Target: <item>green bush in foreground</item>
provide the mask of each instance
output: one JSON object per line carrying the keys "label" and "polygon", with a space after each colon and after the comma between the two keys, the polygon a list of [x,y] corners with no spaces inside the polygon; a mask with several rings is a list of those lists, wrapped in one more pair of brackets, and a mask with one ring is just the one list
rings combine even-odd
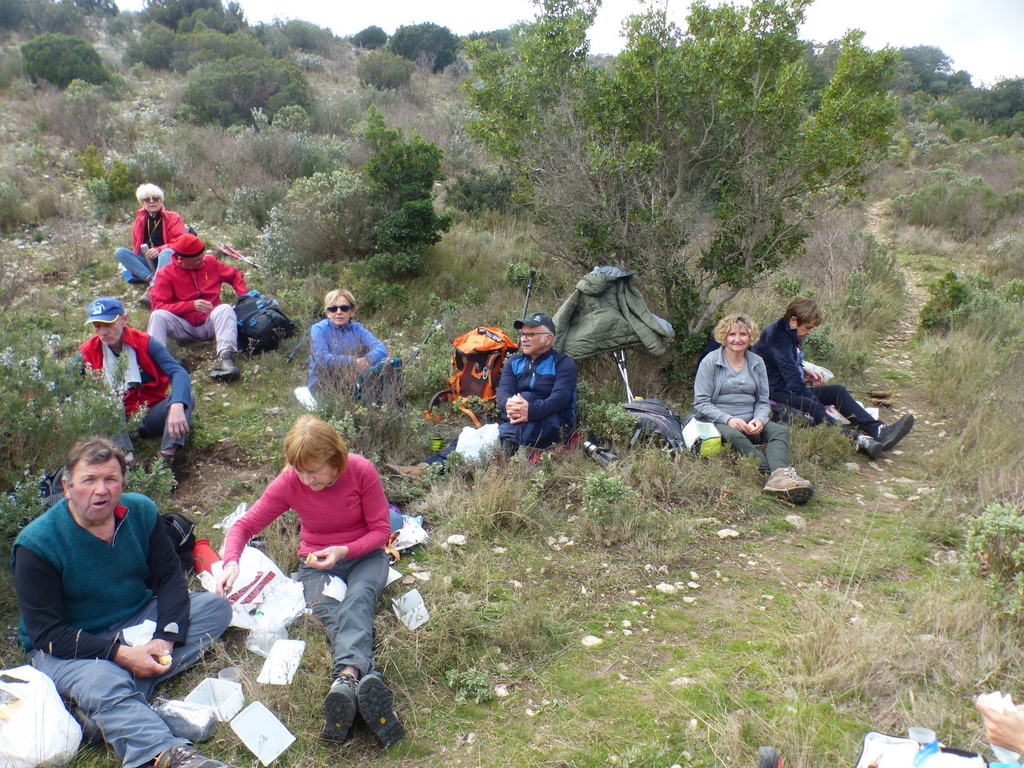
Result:
{"label": "green bush in foreground", "polygon": [[969,520],[966,547],[967,566],[976,574],[981,576],[988,588],[991,602],[1012,616],[1018,618],[1024,615],[1024,514],[1024,510],[1008,503],[994,503],[988,505],[980,514]]}
{"label": "green bush in foreground", "polygon": [[21,47],[22,56],[26,73],[34,80],[44,80],[60,88],[65,88],[75,79],[98,85],[110,81],[110,74],[103,65],[98,54],[92,46],[83,39],[63,34],[48,33],[33,39]]}

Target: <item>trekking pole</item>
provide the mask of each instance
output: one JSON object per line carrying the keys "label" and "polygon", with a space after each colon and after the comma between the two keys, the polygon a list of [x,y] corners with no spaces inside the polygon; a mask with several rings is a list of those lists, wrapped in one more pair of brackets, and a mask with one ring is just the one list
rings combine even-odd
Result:
{"label": "trekking pole", "polygon": [[310,333],[312,326],[309,326],[304,333],[295,346],[286,358],[286,362],[291,362],[293,358],[302,344]]}
{"label": "trekking pole", "polygon": [[537,270],[531,269],[529,273],[528,279],[525,291],[526,292],[523,312],[521,317],[526,318],[529,305],[536,272]]}
{"label": "trekking pole", "polygon": [[404,364],[410,365],[420,354],[424,346],[428,343],[434,332],[442,328],[442,324],[438,320],[434,320],[432,325],[426,336],[421,344],[414,348],[414,350],[409,360]]}
{"label": "trekking pole", "polygon": [[252,266],[257,270],[262,271],[262,267],[252,260],[242,254],[230,245],[226,243],[221,244],[214,249],[220,253],[242,261]]}

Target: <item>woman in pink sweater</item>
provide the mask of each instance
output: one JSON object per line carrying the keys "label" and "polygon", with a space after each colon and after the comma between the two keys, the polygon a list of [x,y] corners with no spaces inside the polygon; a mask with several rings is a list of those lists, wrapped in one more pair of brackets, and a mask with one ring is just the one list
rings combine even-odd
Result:
{"label": "woman in pink sweater", "polygon": [[[300,417],[289,431],[283,444],[287,465],[248,512],[231,527],[225,543],[224,566],[217,583],[218,594],[228,594],[239,573],[238,559],[248,541],[290,508],[296,510],[301,526],[299,579],[303,585],[307,604],[323,623],[328,634],[334,655],[333,682],[323,704],[325,718],[324,739],[344,742],[358,712],[385,748],[404,737],[404,729],[393,711],[392,695],[373,665],[373,619],[376,602],[386,583],[389,559],[383,548],[390,536],[389,508],[379,475],[369,460],[349,452],[337,432],[327,423],[308,414]],[[322,594],[333,577],[341,578],[347,588],[342,601]]]}

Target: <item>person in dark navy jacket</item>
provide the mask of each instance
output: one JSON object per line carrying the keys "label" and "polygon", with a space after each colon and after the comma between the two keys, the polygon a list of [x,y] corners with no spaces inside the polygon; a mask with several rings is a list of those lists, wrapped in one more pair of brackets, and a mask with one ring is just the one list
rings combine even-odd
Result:
{"label": "person in dark navy jacket", "polygon": [[520,353],[510,358],[503,367],[497,391],[497,403],[503,420],[498,429],[503,451],[511,456],[522,446],[542,449],[569,439],[574,430],[577,381],[578,375],[575,363],[570,357],[553,349],[555,325],[550,316],[538,312],[516,321],[513,326],[520,331]]}

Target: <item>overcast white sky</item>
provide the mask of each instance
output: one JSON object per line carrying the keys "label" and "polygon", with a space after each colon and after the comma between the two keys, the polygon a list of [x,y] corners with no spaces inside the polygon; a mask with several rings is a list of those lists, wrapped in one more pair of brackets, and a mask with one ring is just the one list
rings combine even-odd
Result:
{"label": "overcast white sky", "polygon": [[[937,46],[953,59],[955,68],[970,71],[974,85],[990,85],[1001,77],[1024,77],[1024,0],[817,0],[809,9],[801,37],[823,43],[839,37],[851,27],[864,30],[868,47],[930,45]],[[351,35],[370,25],[378,25],[390,34],[399,26],[427,22],[437,23],[460,35],[503,28],[519,21],[533,19],[537,8],[528,0],[377,0],[370,2],[317,0],[239,0],[249,22],[269,22],[276,18],[305,20],[331,29],[340,36]],[[617,53],[622,43],[619,35],[623,17],[643,10],[639,0],[604,0],[591,36],[593,53]],[[683,25],[690,0],[655,0],[658,7],[666,7],[671,18]],[[124,0],[118,5],[127,10],[140,10],[144,0]]]}

